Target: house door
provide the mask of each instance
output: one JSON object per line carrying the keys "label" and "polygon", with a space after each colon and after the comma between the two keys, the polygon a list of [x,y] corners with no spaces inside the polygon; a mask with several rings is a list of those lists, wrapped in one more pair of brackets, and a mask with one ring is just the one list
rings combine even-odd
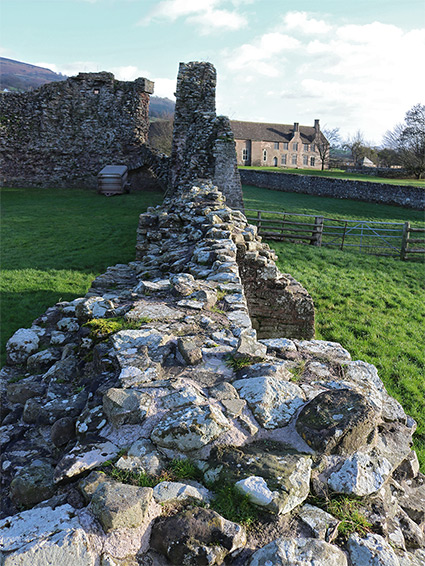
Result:
{"label": "house door", "polygon": [[277,157],[274,157],[273,161],[273,165],[276,167],[278,165],[278,161]]}

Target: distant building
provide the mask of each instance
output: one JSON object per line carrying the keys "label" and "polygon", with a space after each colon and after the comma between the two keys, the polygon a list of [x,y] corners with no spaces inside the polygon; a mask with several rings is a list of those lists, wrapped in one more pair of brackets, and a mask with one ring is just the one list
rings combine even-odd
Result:
{"label": "distant building", "polygon": [[375,168],[376,168],[376,165],[367,157],[363,157],[360,161],[359,165],[362,167]]}
{"label": "distant building", "polygon": [[[322,169],[322,162],[318,146],[330,145],[320,130],[319,120],[315,120],[314,126],[300,126],[298,122],[291,125],[235,121],[231,121],[231,127],[235,137],[237,158],[238,165],[257,166]],[[328,168],[329,153],[327,150],[325,160],[325,167]]]}

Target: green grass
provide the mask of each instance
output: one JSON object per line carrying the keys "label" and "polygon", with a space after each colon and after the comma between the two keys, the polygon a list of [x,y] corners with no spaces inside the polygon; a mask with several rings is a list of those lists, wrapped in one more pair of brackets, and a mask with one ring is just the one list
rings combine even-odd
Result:
{"label": "green grass", "polygon": [[2,272],[0,281],[1,301],[1,334],[2,364],[5,360],[4,344],[17,328],[28,326],[50,306],[61,300],[70,300],[84,295],[96,275],[103,272],[110,265],[131,261],[135,255],[136,228],[139,214],[149,206],[159,204],[163,198],[161,193],[151,192],[141,192],[110,198],[98,195],[93,191],[73,190],[2,188],[1,193],[2,215],[1,232]]}
{"label": "green grass", "polygon": [[340,219],[364,220],[388,222],[401,222],[410,221],[413,225],[418,224],[423,225],[424,219],[424,212],[390,205],[375,204],[356,201],[284,192],[244,185],[243,190],[245,208],[250,209],[285,212],[286,211],[317,216],[323,216]]}
{"label": "green grass", "polygon": [[[2,189],[2,299],[1,308],[3,345],[16,329],[30,325],[33,320],[60,299],[69,300],[84,295],[94,277],[109,265],[134,259],[135,234],[138,216],[147,206],[161,203],[161,193],[137,193],[111,198],[102,197],[93,192],[73,190]],[[422,345],[424,340],[425,294],[423,287],[424,265],[419,262],[402,262],[398,259],[363,255],[353,252],[299,245],[270,242],[279,255],[279,266],[283,272],[290,273],[306,287],[315,301],[317,338],[339,342],[351,352],[353,359],[362,359],[375,365],[388,390],[418,422],[415,446],[425,470],[425,412],[423,399],[425,393],[424,356]],[[421,223],[424,215],[417,211],[396,207],[244,187],[246,208],[288,211],[342,218]]]}
{"label": "green grass", "polygon": [[[425,336],[425,295],[424,284],[425,266],[423,261],[403,262],[396,258],[370,256],[357,252],[270,241],[279,258],[278,265],[281,270],[294,276],[309,292],[314,300],[316,315],[316,338],[339,342],[350,351],[353,359],[360,359],[374,364],[389,393],[401,402],[406,412],[418,422],[418,428],[415,437],[415,449],[425,471],[425,368],[423,347]],[[244,201],[247,208],[295,212],[299,213],[330,216],[336,218],[397,222],[411,221],[413,225],[423,226],[424,218],[423,212],[391,206],[281,192],[244,186]]]}
{"label": "green grass", "polygon": [[401,179],[392,179],[381,177],[358,173],[348,173],[343,170],[336,169],[330,170],[294,169],[290,168],[268,167],[239,166],[239,169],[269,171],[285,174],[295,174],[326,177],[342,179],[363,181],[396,185],[413,186],[425,188],[425,179],[420,179],[420,180],[411,178]]}

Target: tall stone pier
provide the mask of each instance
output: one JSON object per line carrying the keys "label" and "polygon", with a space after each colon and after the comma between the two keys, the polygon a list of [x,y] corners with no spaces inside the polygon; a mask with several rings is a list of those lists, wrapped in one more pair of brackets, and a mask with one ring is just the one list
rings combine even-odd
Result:
{"label": "tall stone pier", "polygon": [[177,84],[173,139],[168,192],[170,196],[179,188],[187,187],[189,190],[198,179],[210,179],[226,197],[227,204],[232,208],[243,210],[242,190],[237,165],[234,139],[228,117],[216,116],[215,94],[216,90],[216,72],[214,66],[207,62],[180,63]]}

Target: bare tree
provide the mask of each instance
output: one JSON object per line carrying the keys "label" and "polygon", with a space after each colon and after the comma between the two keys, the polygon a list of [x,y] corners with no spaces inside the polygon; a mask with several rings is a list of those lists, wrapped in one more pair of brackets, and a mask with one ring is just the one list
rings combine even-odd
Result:
{"label": "bare tree", "polygon": [[425,105],[417,104],[410,109],[406,114],[404,123],[396,125],[393,130],[387,132],[384,137],[383,142],[384,147],[394,150],[397,154],[401,163],[406,170],[420,180],[425,171]]}
{"label": "bare tree", "polygon": [[335,128],[331,129],[325,127],[318,135],[315,140],[316,147],[320,157],[321,163],[321,169],[324,170],[326,164],[329,160],[330,152],[331,148],[337,147],[340,143],[340,137],[339,128]]}
{"label": "bare tree", "polygon": [[354,135],[349,137],[343,144],[343,148],[350,150],[354,161],[355,166],[360,166],[363,158],[368,157],[375,165],[378,161],[378,154],[377,149],[373,147],[371,143],[365,140],[364,135],[359,129]]}

